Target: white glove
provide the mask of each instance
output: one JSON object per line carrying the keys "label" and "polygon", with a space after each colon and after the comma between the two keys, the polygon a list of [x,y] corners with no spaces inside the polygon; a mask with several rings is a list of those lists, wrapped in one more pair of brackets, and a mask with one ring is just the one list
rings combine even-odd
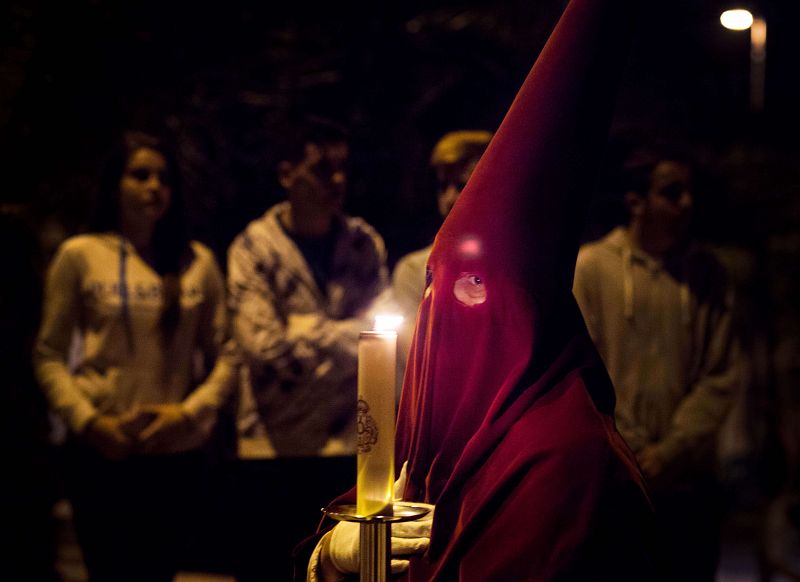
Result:
{"label": "white glove", "polygon": [[[420,503],[418,505],[429,507],[431,511],[423,517],[412,521],[393,523],[391,527],[391,549],[392,553],[391,568],[392,573],[401,573],[408,569],[410,561],[401,557],[421,554],[425,552],[429,545],[434,506]],[[359,550],[360,524],[356,522],[339,522],[330,533],[329,550],[330,561],[337,570],[342,573],[359,573]],[[403,466],[399,477],[394,486],[395,497],[398,501],[405,487],[407,475],[407,461]]]}

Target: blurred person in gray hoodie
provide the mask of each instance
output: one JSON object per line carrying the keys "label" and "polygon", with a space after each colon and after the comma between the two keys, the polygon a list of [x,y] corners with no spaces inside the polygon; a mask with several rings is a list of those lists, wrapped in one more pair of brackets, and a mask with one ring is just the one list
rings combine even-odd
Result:
{"label": "blurred person in gray hoodie", "polygon": [[720,264],[690,239],[689,227],[693,206],[693,169],[684,157],[663,152],[641,150],[630,157],[624,168],[625,203],[629,211],[628,225],[615,228],[603,238],[583,246],[578,255],[573,289],[590,333],[604,361],[617,393],[616,420],[619,430],[633,450],[650,486],[667,556],[668,580],[713,580],[718,560],[721,516],[720,492],[716,477],[716,435],[729,410],[740,383],[736,362],[737,349],[731,322],[732,293]]}

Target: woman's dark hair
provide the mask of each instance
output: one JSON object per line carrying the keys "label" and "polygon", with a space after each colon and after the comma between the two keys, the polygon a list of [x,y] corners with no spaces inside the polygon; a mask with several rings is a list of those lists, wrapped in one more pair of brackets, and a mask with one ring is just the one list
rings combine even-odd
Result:
{"label": "woman's dark hair", "polygon": [[171,200],[166,212],[156,225],[153,238],[154,268],[162,277],[163,297],[164,304],[160,320],[160,326],[164,340],[171,341],[180,319],[180,272],[190,250],[184,201],[182,194],[177,161],[172,149],[162,137],[139,131],[126,131],[111,150],[102,173],[91,228],[95,232],[120,231],[119,185],[126,167],[134,153],[141,149],[152,149],[163,156],[167,166],[167,178],[171,191]]}

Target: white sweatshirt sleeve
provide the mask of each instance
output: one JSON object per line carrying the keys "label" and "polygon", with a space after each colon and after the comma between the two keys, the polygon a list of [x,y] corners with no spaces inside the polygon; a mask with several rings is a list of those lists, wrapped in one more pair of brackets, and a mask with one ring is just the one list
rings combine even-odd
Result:
{"label": "white sweatshirt sleeve", "polygon": [[36,375],[52,409],[64,418],[71,430],[78,434],[97,413],[91,401],[76,387],[67,363],[70,346],[74,332],[79,328],[82,309],[80,298],[81,270],[80,257],[65,244],[60,249],[49,267],[45,287],[42,320],[33,355]]}

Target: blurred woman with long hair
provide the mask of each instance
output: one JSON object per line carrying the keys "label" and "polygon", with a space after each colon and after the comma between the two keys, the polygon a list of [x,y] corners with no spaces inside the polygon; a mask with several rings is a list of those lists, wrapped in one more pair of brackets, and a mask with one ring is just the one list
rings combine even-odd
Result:
{"label": "blurred woman with long hair", "polygon": [[189,536],[188,530],[202,484],[203,447],[234,382],[234,362],[223,350],[226,334],[224,279],[210,249],[188,238],[176,162],[161,139],[145,133],[127,132],[110,155],[102,179],[93,231],[66,240],[54,258],[47,275],[42,322],[34,353],[37,374],[52,409],[64,419],[70,432],[65,455],[68,493],[73,506],[75,525],[91,580],[172,580]]}

